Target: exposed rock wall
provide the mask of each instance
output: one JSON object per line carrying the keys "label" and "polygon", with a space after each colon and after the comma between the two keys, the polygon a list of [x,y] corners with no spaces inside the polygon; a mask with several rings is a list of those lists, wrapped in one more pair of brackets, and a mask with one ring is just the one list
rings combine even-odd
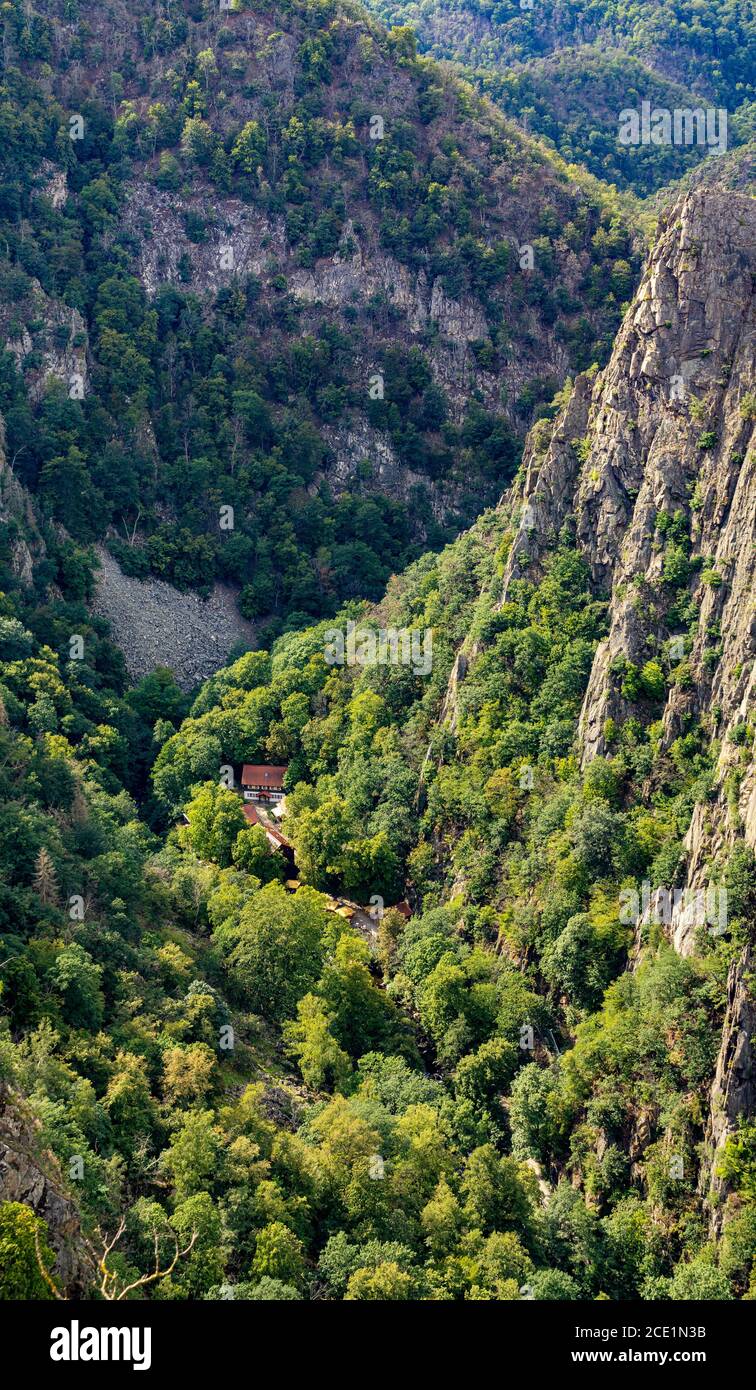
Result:
{"label": "exposed rock wall", "polygon": [[[669,642],[682,639],[688,678],[670,686],[663,712],[663,747],[668,747],[695,719],[719,742],[715,803],[696,807],[686,841],[689,887],[703,887],[713,866],[720,866],[737,831],[756,848],[756,772],[753,759],[730,736],[752,710],[756,665],[756,468],[754,390],[756,382],[756,202],[746,197],[700,187],[669,211],[607,368],[592,381],[580,377],[544,448],[543,430],[531,432],[521,483],[513,499],[518,528],[507,565],[503,592],[513,577],[538,574],[540,562],[570,512],[575,518],[578,541],[596,583],[610,598],[609,634],[597,651],[579,724],[583,762],[608,751],[607,721],[618,723],[635,713],[634,702],[623,695],[616,667],[623,660],[641,668],[652,656],[670,668]],[[670,619],[671,589],[664,572],[665,552],[656,524],[661,513],[682,515],[690,538],[690,593],[699,611],[693,637]],[[673,924],[674,945],[684,954],[695,948],[695,932],[682,915]],[[733,771],[738,785],[736,815],[729,808]]]}
{"label": "exposed rock wall", "polygon": [[[391,315],[391,337],[409,342],[423,340],[436,379],[456,408],[466,405],[472,390],[491,407],[501,408],[503,385],[510,407],[535,375],[562,380],[568,369],[568,355],[562,343],[531,313],[524,312],[520,350],[509,355],[498,373],[481,368],[470,345],[488,339],[493,331],[481,303],[470,294],[457,298],[446,293],[440,278],[429,279],[424,269],[413,270],[382,250],[374,231],[346,219],[335,255],[318,259],[312,267],[301,267],[286,237],[283,219],[198,184],[191,192],[162,190],[143,178],[129,184],[124,220],[139,243],[139,274],[148,294],[153,297],[162,284],[179,283],[188,272],[192,288],[202,294],[216,293],[239,276],[255,275],[265,287],[282,274],[289,292],[307,314],[325,310],[338,315],[353,306],[380,299]],[[564,250],[562,273],[565,289],[576,293],[586,268],[577,257]],[[192,239],[187,234],[187,215],[193,215],[205,226],[202,237]],[[365,345],[364,378],[377,367],[368,338]],[[511,245],[515,255],[520,238],[512,225]],[[526,240],[533,232],[524,224],[520,235]]]}
{"label": "exposed rock wall", "polygon": [[[710,1093],[710,1105],[706,1131],[706,1144],[709,1163],[703,1170],[704,1183],[712,1170],[716,1154],[736,1128],[739,1118],[756,1114],[756,1057],[754,1053],[754,1034],[756,1030],[756,1000],[752,990],[753,955],[749,946],[730,968],[727,986],[727,1005],[719,1054]],[[712,1198],[722,1198],[727,1192],[726,1182],[714,1172],[711,1177],[710,1190]],[[715,1219],[720,1213],[715,1205]]]}
{"label": "exposed rock wall", "polygon": [[14,476],[7,457],[4,422],[0,416],[0,526],[9,543],[11,572],[24,588],[32,584],[33,565],[44,553],[44,543],[38,531],[33,504],[29,495]]}
{"label": "exposed rock wall", "polygon": [[[618,663],[641,668],[653,657],[672,678],[662,708],[661,754],[693,723],[702,726],[716,758],[711,798],[695,805],[685,841],[684,886],[693,890],[717,883],[736,840],[756,848],[756,762],[753,744],[756,635],[756,201],[704,185],[683,197],[664,219],[637,294],[604,372],[580,377],[552,428],[543,423],[531,431],[519,481],[503,501],[516,527],[505,570],[502,601],[513,578],[540,576],[543,561],[568,516],[574,519],[578,542],[596,585],[610,600],[608,635],[597,649],[580,719],[580,747],[583,763],[611,751],[610,728],[643,710],[623,693]],[[749,950],[731,964],[721,1047],[711,1090],[702,1185],[705,1189],[718,1152],[743,1117],[756,1111],[756,1068],[751,1037],[756,1019]],[[689,542],[690,573],[686,588],[696,616],[692,626],[671,622],[672,588],[665,573],[665,547],[656,521],[661,513],[682,518]],[[700,943],[700,917],[684,900],[672,913],[669,935],[677,951],[688,956]],[[668,655],[674,638],[683,643],[683,658]],[[674,665],[686,668],[684,679],[674,680]],[[722,1196],[724,1184],[714,1177],[713,1192]]]}
{"label": "exposed rock wall", "polygon": [[0,341],[15,360],[18,369],[22,372],[32,401],[39,402],[50,380],[60,381],[72,398],[83,399],[87,393],[89,382],[87,350],[88,340],[85,322],[78,310],[45,293],[38,281],[33,280],[30,291],[19,304],[0,303]]}
{"label": "exposed rock wall", "polygon": [[0,1082],[0,1201],[24,1203],[47,1223],[49,1243],[57,1258],[51,1274],[68,1297],[83,1297],[89,1292],[93,1277],[93,1263],[82,1238],[76,1205],[65,1193],[63,1181],[56,1159],[50,1152],[41,1150],[38,1125],[22,1098]]}

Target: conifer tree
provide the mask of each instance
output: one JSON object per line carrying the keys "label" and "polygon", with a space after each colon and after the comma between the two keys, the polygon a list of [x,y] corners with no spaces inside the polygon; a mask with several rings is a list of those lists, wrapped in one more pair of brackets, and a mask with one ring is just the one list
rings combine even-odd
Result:
{"label": "conifer tree", "polygon": [[36,859],[33,886],[42,903],[46,906],[54,905],[58,901],[59,887],[54,864],[48,850],[43,846],[39,851]]}

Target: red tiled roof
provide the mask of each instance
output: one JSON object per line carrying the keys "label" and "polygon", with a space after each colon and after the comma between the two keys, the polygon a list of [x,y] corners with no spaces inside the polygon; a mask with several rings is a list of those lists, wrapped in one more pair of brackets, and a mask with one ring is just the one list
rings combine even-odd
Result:
{"label": "red tiled roof", "polygon": [[262,787],[276,789],[282,789],[285,775],[287,771],[287,766],[244,765],[242,771],[242,787]]}
{"label": "red tiled roof", "polygon": [[250,826],[260,825],[264,831],[270,845],[276,848],[291,848],[290,843],[280,831],[268,825],[266,821],[262,820],[255,808],[248,805],[242,805],[242,811],[245,819]]}
{"label": "red tiled roof", "polygon": [[266,826],[265,828],[267,837],[270,842],[282,847],[291,847],[290,843],[282,833],[270,827]]}

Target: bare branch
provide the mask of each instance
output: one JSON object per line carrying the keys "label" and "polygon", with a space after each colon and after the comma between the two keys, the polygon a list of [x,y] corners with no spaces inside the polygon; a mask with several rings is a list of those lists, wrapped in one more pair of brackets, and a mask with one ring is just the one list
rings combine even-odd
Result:
{"label": "bare branch", "polygon": [[198,1233],[195,1228],[188,1243],[183,1250],[179,1250],[178,1241],[175,1241],[175,1252],[173,1260],[166,1270],[161,1270],[159,1266],[158,1243],[158,1233],[155,1234],[155,1258],[156,1268],[152,1274],[143,1276],[125,1287],[117,1297],[117,1301],[122,1300],[132,1289],[146,1285],[159,1278],[167,1277],[171,1274],[179,1259],[188,1254],[196,1241]]}
{"label": "bare branch", "polygon": [[[123,1218],[113,1238],[105,1244],[102,1255],[97,1258],[98,1267],[103,1277],[100,1287],[101,1296],[108,1301],[122,1301],[133,1290],[170,1275],[180,1259],[189,1253],[197,1239],[198,1233],[194,1228],[190,1239],[184,1249],[179,1249],[178,1240],[174,1234],[175,1251],[172,1261],[167,1268],[161,1270],[159,1248],[160,1232],[155,1228],[154,1235],[154,1271],[150,1274],[142,1275],[117,1291],[118,1276],[116,1272],[108,1270],[106,1263],[107,1258],[123,1234],[127,1220]],[[98,1229],[98,1236],[103,1239]]]}

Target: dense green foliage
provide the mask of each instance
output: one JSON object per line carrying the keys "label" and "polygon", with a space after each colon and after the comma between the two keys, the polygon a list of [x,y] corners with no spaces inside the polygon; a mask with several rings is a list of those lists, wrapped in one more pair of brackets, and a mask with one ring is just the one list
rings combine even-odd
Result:
{"label": "dense green foliage", "polygon": [[753,76],[750,55],[755,33],[752,8],[742,0],[726,0],[715,7],[689,0],[658,0],[652,7],[635,0],[565,0],[552,8],[522,5],[516,0],[423,0],[415,16],[409,7],[383,0],[387,22],[416,22],[438,32],[438,56],[457,58],[473,65],[477,56],[485,57],[487,65],[541,56],[583,43],[601,43],[656,62],[660,72],[674,73],[690,87],[703,90],[719,101],[733,106],[752,90]]}
{"label": "dense green foliage", "polygon": [[[0,483],[0,929],[0,1102],[22,1116],[26,1158],[52,1175],[95,1251],[125,1223],[105,1267],[114,1288],[157,1299],[323,1300],[730,1299],[756,1297],[756,1143],[752,1122],[729,1138],[714,1176],[727,1184],[721,1234],[713,1238],[701,1186],[708,1182],[706,1120],[731,963],[754,937],[756,861],[742,842],[712,866],[730,894],[727,933],[700,932],[691,957],[677,957],[658,923],[628,921],[621,904],[644,883],[677,883],[692,809],[710,796],[715,732],[689,715],[666,744],[660,718],[669,687],[691,678],[658,636],[639,665],[618,659],[608,673],[631,710],[621,727],[605,727],[608,754],[580,769],[576,722],[608,613],[567,522],[545,559],[501,591],[515,521],[508,508],[487,511],[449,546],[443,541],[499,493],[517,466],[518,430],[537,413],[542,445],[571,389],[538,376],[538,339],[551,332],[577,367],[604,356],[637,265],[616,199],[570,177],[417,51],[406,28],[385,33],[348,6],[284,0],[267,19],[241,5],[219,17],[213,4],[13,3],[4,8],[2,259],[0,405],[8,436]],[[243,611],[268,623],[268,649],[248,651],[187,697],[165,669],[130,687],[121,655],[92,611],[95,542],[104,538],[128,570],[205,590],[217,576],[239,587]],[[399,267],[484,310],[491,335],[474,343],[476,382],[444,386],[437,328],[413,334],[386,293],[328,310],[296,297],[286,278],[347,262],[358,225]],[[54,1297],[54,1233],[23,1204],[0,1202],[0,1299]],[[698,569],[685,510],[657,513],[658,631],[696,629]],[[365,465],[341,492],[328,486],[329,449],[344,419],[387,440],[414,480],[409,498],[384,496]],[[244,762],[286,765],[283,825],[297,869],[243,813],[237,777]],[[333,628],[432,635],[432,663],[332,663]],[[220,280],[201,252],[250,209],[264,229],[261,267]],[[149,295],[150,235],[180,214],[190,249]],[[634,44],[644,20],[638,5],[588,6]],[[743,78],[709,61],[700,41],[705,78],[725,99]],[[515,402],[490,397],[514,357],[524,384]],[[490,15],[513,39],[532,19],[501,4]],[[536,256],[533,276],[520,273],[516,245],[528,225]],[[362,371],[380,360],[387,392],[366,400]],[[739,8],[722,10],[720,45],[736,45]],[[65,169],[69,197],[57,206],[44,188]],[[68,393],[67,374],[86,362],[85,396]],[[371,145],[366,126],[384,108],[389,133]],[[81,142],[67,137],[73,99],[86,124]],[[586,6],[560,7],[567,34]],[[235,527],[219,528],[220,507],[234,507]]]}
{"label": "dense green foliage", "polygon": [[643,99],[668,110],[714,105],[727,109],[730,147],[753,137],[756,30],[752,5],[736,0],[712,7],[692,0],[655,0],[651,5],[632,0],[569,0],[556,6],[501,0],[368,0],[368,7],[387,23],[413,26],[423,52],[463,65],[466,75],[508,112],[554,145],[565,159],[583,164],[595,175],[642,194],[656,190],[699,163],[706,150],[671,145],[623,146],[617,142],[618,114],[626,108],[638,109]]}
{"label": "dense green foliage", "polygon": [[[41,3],[32,14],[20,1],[5,7],[4,69],[0,106],[4,184],[0,210],[0,326],[8,349],[0,355],[0,401],[16,475],[77,541],[104,538],[127,572],[207,592],[214,578],[239,586],[244,616],[274,624],[332,613],[349,597],[379,598],[389,577],[426,549],[439,547],[497,498],[515,470],[523,427],[559,383],[542,367],[545,336],[579,368],[605,357],[638,266],[619,207],[594,186],[581,190],[430,61],[418,58],[408,32],[389,34],[335,3],[281,5],[279,23],[170,3],[157,20],[150,5],[103,4],[62,38],[70,6]],[[473,300],[482,325],[462,381],[455,381],[455,349],[436,320],[411,329],[389,283],[359,280],[337,305],[313,303],[292,287],[292,277],[337,261],[349,275],[358,245],[366,258],[391,255],[391,276],[420,274],[449,298]],[[228,269],[221,265],[225,237],[253,228]],[[386,488],[379,473],[379,445],[390,450],[398,481]],[[519,237],[533,244],[533,271],[520,270]],[[55,171],[67,179],[63,202],[48,196]],[[349,477],[335,481],[334,462],[346,448]],[[511,372],[525,385],[509,397],[499,384]],[[383,112],[384,138],[371,139],[372,112]],[[381,394],[369,390],[377,369],[382,377]]]}
{"label": "dense green foliage", "polygon": [[[425,558],[390,586],[380,620],[434,630],[433,672],[425,677],[402,665],[331,667],[326,661],[327,624],[281,638],[271,653],[250,653],[206,683],[184,721],[167,682],[151,680],[98,715],[98,673],[60,662],[30,632],[21,595],[6,599],[5,640],[15,645],[3,672],[3,841],[10,843],[3,960],[4,1074],[26,1097],[67,1174],[87,1230],[128,1219],[112,1268],[123,1283],[150,1273],[155,1232],[165,1269],[177,1244],[195,1242],[170,1275],[151,1285],[153,1297],[416,1299],[732,1298],[747,1295],[755,1253],[751,1131],[729,1145],[722,1162],[740,1200],[719,1247],[711,1245],[697,1195],[701,1132],[729,961],[746,936],[756,884],[752,855],[741,854],[727,867],[734,914],[728,938],[702,941],[700,956],[679,960],[650,925],[639,970],[623,972],[633,935],[619,913],[622,889],[673,873],[693,799],[701,794],[707,763],[691,730],[684,755],[654,755],[660,686],[650,671],[634,690],[637,714],[620,733],[613,756],[579,774],[572,755],[575,721],[605,611],[566,530],[539,581],[517,581],[502,608],[496,579],[510,536],[504,514],[490,514],[441,556]],[[295,843],[301,887],[288,891],[259,830],[245,826],[236,792],[217,787],[219,766],[257,759],[288,762],[286,830]],[[140,822],[120,780],[152,729],[155,802],[177,826],[162,844]],[[408,884],[414,910],[409,922],[387,907],[374,948],[333,909],[330,891],[394,903]],[[468,633],[479,651],[459,694],[456,725],[437,719],[456,647]],[[34,1281],[26,1233],[14,1236],[14,1279]],[[640,794],[654,758],[655,795]],[[669,539],[682,543],[681,523],[669,518]],[[543,1205],[535,1174],[554,1191]]]}

